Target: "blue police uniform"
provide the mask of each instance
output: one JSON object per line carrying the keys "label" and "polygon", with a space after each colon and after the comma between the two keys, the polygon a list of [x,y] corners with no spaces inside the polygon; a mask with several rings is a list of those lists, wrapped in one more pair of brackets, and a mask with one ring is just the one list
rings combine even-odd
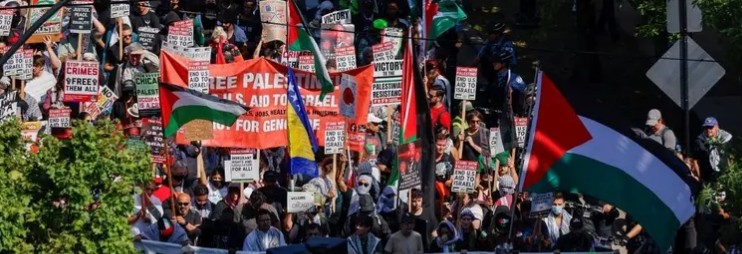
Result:
{"label": "blue police uniform", "polygon": [[478,58],[481,59],[492,55],[503,50],[508,51],[512,54],[512,58],[510,64],[511,66],[515,66],[517,63],[517,58],[515,54],[515,47],[512,41],[504,37],[506,36],[500,36],[497,41],[493,43],[489,39],[485,41],[484,46],[480,50],[478,54]]}

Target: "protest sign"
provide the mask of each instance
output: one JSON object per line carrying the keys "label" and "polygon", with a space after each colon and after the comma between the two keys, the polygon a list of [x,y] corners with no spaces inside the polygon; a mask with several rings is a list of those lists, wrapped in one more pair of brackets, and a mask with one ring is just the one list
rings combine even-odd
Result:
{"label": "protest sign", "polygon": [[329,13],[321,17],[322,24],[350,24],[351,22],[351,11],[348,9],[344,9],[346,10],[341,10]]}
{"label": "protest sign", "polygon": [[376,61],[395,60],[396,56],[397,55],[393,52],[394,48],[394,42],[383,42],[385,43],[380,43],[372,46],[373,57],[374,61]]}
{"label": "protest sign", "polygon": [[400,28],[392,27],[388,27],[383,29],[382,34],[383,34],[382,39],[382,43],[388,42],[392,42],[394,45],[392,51],[394,54],[396,60],[396,57],[399,53],[402,46],[402,41],[404,34],[404,30]]}
{"label": "protest sign", "polygon": [[71,20],[70,18],[69,30],[71,33],[84,34],[90,34],[92,29],[92,6],[74,6],[70,8]]}
{"label": "protest sign", "polygon": [[47,121],[43,121],[39,122],[23,122],[21,132],[24,140],[28,140],[32,142],[26,144],[26,150],[31,150],[32,145],[38,140],[38,135],[40,131],[46,128],[47,130]]}
{"label": "protest sign", "polygon": [[[287,96],[286,92],[287,82],[287,67],[275,62],[261,58],[243,61],[239,64],[217,65],[209,65],[210,81],[209,94],[239,103],[250,108],[247,113],[239,117],[231,127],[213,123],[213,139],[203,141],[203,146],[236,147],[250,147],[260,149],[287,146],[286,117]],[[319,130],[321,122],[340,121],[344,119],[339,112],[340,107],[342,74],[349,74],[355,81],[357,87],[355,96],[359,98],[355,103],[358,124],[366,124],[366,117],[368,113],[371,84],[373,80],[373,69],[369,66],[346,72],[330,72],[330,80],[335,86],[334,91],[327,94],[324,100],[320,102],[321,86],[316,74],[298,70],[294,71],[296,81],[301,90],[310,124],[314,130]],[[188,60],[164,50],[161,54],[161,82],[188,87],[186,66]],[[324,145],[324,132],[316,132],[320,147]],[[188,144],[180,132],[176,140],[180,144]]]}
{"label": "protest sign", "polygon": [[96,119],[103,113],[98,107],[96,102],[84,102],[83,105],[83,112],[85,112],[89,114],[91,118]]}
{"label": "protest sign", "polygon": [[127,3],[112,3],[110,13],[111,11],[111,18],[113,19],[120,18],[129,17],[130,13],[130,5],[127,1]]}
{"label": "protest sign", "polygon": [[232,154],[230,160],[231,164],[228,170],[225,169],[226,177],[225,181],[230,182],[243,182],[260,181],[260,175],[257,160],[254,159],[254,155],[250,153],[251,154]]}
{"label": "protest sign", "polygon": [[340,107],[340,114],[350,119],[355,119],[356,117],[357,86],[355,79],[353,76],[347,74],[343,74],[341,84],[342,97]]}
{"label": "protest sign", "polygon": [[286,43],[287,33],[287,6],[286,1],[278,0],[262,0],[258,2],[259,4],[259,11],[262,24],[263,22],[262,37],[266,43],[268,42],[277,40]]}
{"label": "protest sign", "polygon": [[189,88],[203,93],[208,93],[209,87],[209,75],[208,66],[210,62],[211,56],[211,47],[200,47],[198,48],[191,48],[186,51],[186,56],[192,60],[188,65]]}
{"label": "protest sign", "polygon": [[156,116],[160,114],[160,103],[158,81],[159,73],[139,73],[134,78],[136,86],[137,104],[140,116],[143,117],[152,116]]}
{"label": "protest sign", "polygon": [[451,191],[457,193],[470,193],[474,192],[475,188],[475,182],[478,164],[478,161],[470,161],[460,160],[455,163],[454,170],[453,179],[451,187]]}
{"label": "protest sign", "polygon": [[65,68],[64,95],[64,102],[70,102],[74,101],[79,102],[84,102],[93,101],[97,96],[99,89],[99,67],[98,62],[82,61],[77,61],[67,60]]}
{"label": "protest sign", "polygon": [[160,30],[160,29],[148,27],[140,27],[139,26],[137,36],[138,34],[138,41],[145,49],[146,50],[151,52],[155,52],[155,39],[158,34]]}
{"label": "protest sign", "polygon": [[353,151],[360,151],[363,147],[365,140],[366,134],[365,125],[359,124],[353,121],[353,119],[348,119],[348,127],[345,131],[348,133],[346,142],[348,147]]}
{"label": "protest sign", "polygon": [[0,10],[0,36],[9,36],[12,29],[12,20],[15,10],[13,9],[3,9],[5,10]]}
{"label": "protest sign", "polygon": [[336,52],[337,48],[341,48],[350,46],[354,46],[355,39],[354,35],[355,29],[354,25],[350,24],[322,24],[320,34],[320,47],[323,54],[328,60],[335,59]]}
{"label": "protest sign", "polygon": [[296,51],[287,51],[285,46],[286,45],[282,46],[282,51],[281,64],[292,68],[299,68],[299,61],[298,59],[302,52]]}
{"label": "protest sign", "polygon": [[345,131],[345,126],[344,122],[328,122],[325,126],[325,154],[337,154],[342,153],[344,147]]}
{"label": "protest sign", "polygon": [[12,117],[17,115],[18,112],[16,100],[17,100],[17,91],[8,92],[0,95],[0,121],[4,121]]}
{"label": "protest sign", "polygon": [[528,118],[524,117],[514,117],[514,124],[515,128],[518,147],[522,148],[524,147],[527,133]]}
{"label": "protest sign", "polygon": [[343,71],[352,70],[357,68],[356,57],[355,47],[353,46],[344,47],[336,48],[335,51],[336,71]]}
{"label": "protest sign", "polygon": [[388,60],[382,61],[374,62],[374,82],[372,86],[371,102],[372,106],[397,105],[401,103],[402,85],[401,87],[402,77],[402,60]]}
{"label": "protest sign", "polygon": [[529,211],[533,213],[537,212],[541,212],[550,210],[553,202],[553,193],[549,192],[550,193],[531,193],[532,204],[531,211]]}
{"label": "protest sign", "polygon": [[287,213],[293,213],[304,212],[314,207],[314,193],[308,192],[287,192]]}
{"label": "protest sign", "polygon": [[476,96],[477,88],[477,68],[461,67],[456,67],[455,88],[454,99],[459,100],[475,100]]}
{"label": "protest sign", "polygon": [[[3,64],[3,76],[16,76],[21,72],[24,67],[24,54],[23,50],[18,50],[8,59],[6,63]],[[5,47],[4,52],[8,51],[10,47]]]}
{"label": "protest sign", "polygon": [[150,153],[153,163],[165,163],[164,150],[164,143],[162,122],[159,119],[145,118],[143,119],[142,134],[143,138],[148,147],[150,147]]}
{"label": "protest sign", "polygon": [[145,142],[143,140],[135,138],[128,138],[126,141],[125,145],[125,149],[131,151],[145,151],[147,150],[147,146]]}
{"label": "protest sign", "polygon": [[[57,42],[61,39],[62,23],[63,16],[61,11],[58,11],[44,22],[25,43],[29,44],[34,43],[41,43],[45,37],[49,36],[53,41]],[[30,30],[31,26],[39,19],[51,9],[51,7],[32,7],[27,11],[30,11],[29,18],[25,23],[26,25],[26,30]],[[57,0],[31,0],[31,6],[38,5],[51,6],[56,4]]]}
{"label": "protest sign", "polygon": [[167,42],[171,44],[183,47],[189,47],[194,45],[193,32],[193,20],[181,20],[173,23],[168,29]]}
{"label": "protest sign", "polygon": [[397,150],[399,154],[398,165],[400,175],[399,182],[399,190],[407,190],[421,184],[421,168],[422,140],[417,140],[417,141],[401,145],[398,146]]}
{"label": "protest sign", "polygon": [[494,127],[490,129],[489,145],[490,151],[490,155],[493,159],[498,154],[504,152],[504,149],[501,134],[498,127]]}
{"label": "protest sign", "polygon": [[24,51],[23,49],[22,67],[18,72],[16,78],[20,80],[29,80],[33,79],[33,49],[25,49]]}
{"label": "protest sign", "polygon": [[106,86],[100,86],[97,96],[97,105],[101,111],[106,111],[110,110],[110,109],[117,98],[118,98],[112,90]]}
{"label": "protest sign", "polygon": [[299,56],[298,64],[298,68],[301,70],[311,72],[315,72],[314,56],[312,53],[308,52],[302,52]]}
{"label": "protest sign", "polygon": [[64,108],[60,109],[50,109],[49,112],[48,125],[52,128],[70,128],[71,126],[70,120],[71,110],[70,108]]}

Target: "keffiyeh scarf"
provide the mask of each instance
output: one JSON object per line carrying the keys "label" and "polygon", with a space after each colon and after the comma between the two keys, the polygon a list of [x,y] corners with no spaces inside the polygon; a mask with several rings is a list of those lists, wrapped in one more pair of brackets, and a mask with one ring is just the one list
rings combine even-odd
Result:
{"label": "keffiyeh scarf", "polygon": [[549,213],[548,217],[543,219],[547,225],[549,234],[551,241],[553,247],[560,236],[560,232],[561,230],[561,235],[565,235],[570,232],[569,225],[572,217],[569,213],[563,212],[562,215],[562,222],[561,227],[558,227],[553,213]]}
{"label": "keffiyeh scarf", "polygon": [[380,239],[376,237],[371,233],[368,233],[366,237],[366,247],[364,250],[363,246],[361,236],[354,234],[348,237],[348,249],[356,254],[374,254],[374,251],[379,243],[380,243]]}
{"label": "keffiyeh scarf", "polygon": [[445,220],[447,221],[442,222],[438,225],[440,229],[440,225],[445,225],[448,227],[449,231],[453,233],[454,237],[453,239],[449,239],[441,245],[439,242],[440,235],[433,239],[433,242],[439,246],[442,250],[443,253],[449,253],[455,251],[453,248],[455,243],[460,239],[460,235],[457,231],[454,225],[454,224],[449,221]]}
{"label": "keffiyeh scarf", "polygon": [[247,237],[253,239],[248,239],[245,244],[249,246],[245,246],[246,249],[255,250],[262,252],[270,248],[279,247],[281,242],[280,239],[282,237],[281,233],[277,228],[271,227],[267,232],[263,232],[259,230],[255,230]]}

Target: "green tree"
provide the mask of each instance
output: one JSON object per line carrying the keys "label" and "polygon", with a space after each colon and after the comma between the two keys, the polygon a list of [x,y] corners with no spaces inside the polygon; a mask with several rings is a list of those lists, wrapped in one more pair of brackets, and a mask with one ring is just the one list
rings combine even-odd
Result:
{"label": "green tree", "polygon": [[[15,226],[17,230],[7,242],[4,236],[0,246],[14,253],[28,253],[29,246],[35,246],[35,253],[135,253],[127,219],[133,208],[134,182],[144,182],[151,174],[150,161],[146,151],[123,150],[125,139],[111,122],[103,121],[94,126],[78,120],[72,130],[73,138],[61,140],[47,135],[41,135],[38,154],[26,153],[23,140],[10,133],[19,133],[17,123],[5,123],[0,126],[0,144],[14,146],[6,148],[0,145],[0,151],[12,151],[17,155],[13,161],[0,161],[0,167],[6,171],[16,167],[15,179],[0,176],[0,184],[4,184],[0,194],[13,190],[16,194],[10,196],[7,206],[0,197],[1,214],[15,216],[12,222],[6,220],[0,221],[0,231]],[[5,188],[4,180],[12,183],[17,188]],[[101,191],[99,195],[92,194],[97,190]],[[9,213],[6,208],[12,208]]]}

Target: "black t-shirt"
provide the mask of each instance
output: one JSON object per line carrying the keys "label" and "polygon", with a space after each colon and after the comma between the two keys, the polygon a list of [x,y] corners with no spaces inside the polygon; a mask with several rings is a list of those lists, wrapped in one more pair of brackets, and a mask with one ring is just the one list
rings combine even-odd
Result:
{"label": "black t-shirt", "polygon": [[[423,212],[419,215],[415,215],[416,220],[416,224],[415,231],[421,234],[424,240],[431,240],[430,236],[432,231],[434,231],[437,227],[439,222],[434,213],[434,212],[423,209]],[[425,232],[420,232],[422,228],[418,228],[418,224],[425,224]]]}
{"label": "black t-shirt", "polygon": [[452,155],[448,154],[444,154],[440,159],[436,161],[435,171],[436,181],[443,182],[447,181],[453,173],[454,167],[453,169],[454,160]]}

